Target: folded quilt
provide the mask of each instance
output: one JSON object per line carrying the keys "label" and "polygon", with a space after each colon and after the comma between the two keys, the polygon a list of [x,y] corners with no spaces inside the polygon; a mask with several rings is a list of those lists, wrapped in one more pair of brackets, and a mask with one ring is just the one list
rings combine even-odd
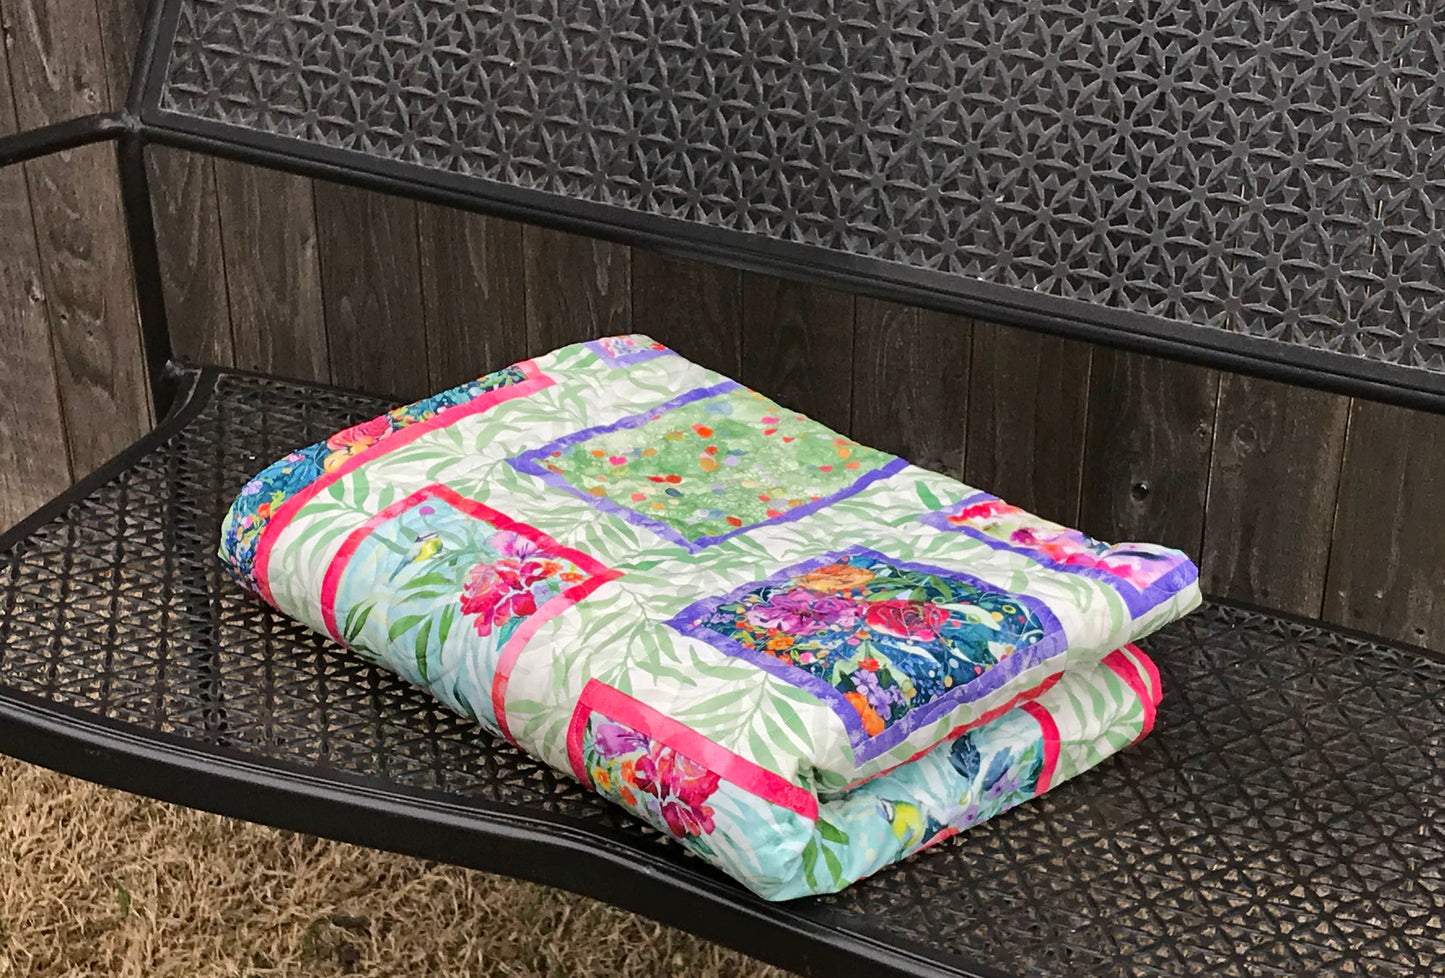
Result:
{"label": "folded quilt", "polygon": [[849,439],[639,335],[568,346],[344,430],[276,461],[245,486],[223,522],[220,554],[236,578],[279,609],[427,689],[444,703],[627,808],[770,900],[833,891],[1080,773],[1148,732],[1161,691],[1156,670],[1133,642],[1198,605],[1197,572],[1182,552],[1145,544],[1108,545]]}

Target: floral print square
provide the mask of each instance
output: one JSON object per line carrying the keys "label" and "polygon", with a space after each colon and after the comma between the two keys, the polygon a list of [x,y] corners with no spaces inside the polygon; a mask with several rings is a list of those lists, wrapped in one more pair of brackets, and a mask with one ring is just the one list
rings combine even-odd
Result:
{"label": "floral print square", "polygon": [[321,607],[325,628],[338,640],[387,660],[387,665],[423,685],[468,716],[510,739],[505,712],[505,691],[511,671],[525,644],[541,625],[619,575],[590,556],[560,544],[545,533],[441,485],[431,485],[384,510],[348,536],[328,568],[322,583]]}
{"label": "floral print square", "polygon": [[1052,523],[982,491],[947,509],[925,514],[919,521],[940,530],[963,533],[993,549],[1023,554],[1054,570],[1094,578],[1118,592],[1133,617],[1138,618],[1197,580],[1197,568],[1182,551],[1145,543],[1109,544],[1091,537],[1078,530]]}
{"label": "floral print square", "polygon": [[893,558],[861,546],[824,554],[723,595],[695,602],[668,622],[673,628],[731,655],[743,658],[819,697],[844,721],[859,765],[900,743],[913,731],[934,722],[959,705],[998,690],[1014,676],[1065,649],[1065,637],[1059,622],[1042,602],[1006,591],[959,571]]}
{"label": "floral print square", "polygon": [[800,519],[904,468],[903,460],[852,441],[731,381],[682,394],[648,411],[568,435],[512,459],[513,466],[625,520],[647,528],[692,553],[763,524]]}

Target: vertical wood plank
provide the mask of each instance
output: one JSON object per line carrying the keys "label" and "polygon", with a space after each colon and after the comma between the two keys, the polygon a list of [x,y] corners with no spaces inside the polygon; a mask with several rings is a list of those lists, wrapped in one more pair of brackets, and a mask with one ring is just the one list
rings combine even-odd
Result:
{"label": "vertical wood plank", "polygon": [[1096,349],[1093,357],[1081,505],[1081,528],[1102,539],[1148,541],[1178,548],[1196,557],[1200,554],[1219,377],[1211,370],[1108,349]]}
{"label": "vertical wood plank", "polygon": [[[0,504],[0,531],[4,530],[65,488],[72,479],[36,236],[24,172],[18,167],[0,168],[0,288],[0,333],[5,345],[0,360]],[[0,45],[0,135],[16,131],[9,68],[4,47]]]}
{"label": "vertical wood plank", "polygon": [[443,390],[527,357],[525,276],[521,224],[430,204],[417,204],[430,389]]}
{"label": "vertical wood plank", "polygon": [[112,112],[123,107],[127,91],[147,5],[147,0],[94,0],[98,13],[108,91],[107,106]]}
{"label": "vertical wood plank", "polygon": [[311,179],[218,159],[214,163],[220,229],[226,261],[227,287],[237,366],[302,380],[326,382],[331,380]]}
{"label": "vertical wood plank", "polygon": [[1441,506],[1445,498],[1445,418],[1357,400],[1351,408],[1327,583],[1325,618],[1337,623],[1445,651],[1445,527]]}
{"label": "vertical wood plank", "polygon": [[430,393],[415,204],[410,200],[319,181],[314,188],[325,316],[332,379],[338,384],[404,400],[414,400]]}
{"label": "vertical wood plank", "polygon": [[862,442],[900,456],[924,468],[961,478],[967,436],[972,322],[965,318],[862,297],[856,299],[856,320],[852,391],[852,436]]}
{"label": "vertical wood plank", "polygon": [[225,268],[211,159],[199,155],[165,147],[151,147],[147,160],[167,316],[174,351],[179,357],[198,363],[234,365],[234,355]]}
{"label": "vertical wood plank", "polygon": [[604,336],[632,332],[630,251],[626,246],[528,225],[524,230],[524,245],[529,354],[537,355],[565,345]]}
{"label": "vertical wood plank", "polygon": [[1203,586],[1207,593],[1259,603],[1288,612],[1317,617],[1321,611],[1349,403],[1345,397],[1227,373],[1221,377],[1218,419],[1212,458],[1201,565]]}
{"label": "vertical wood plank", "polygon": [[[144,432],[151,423],[148,387],[141,354],[139,325],[112,146],[96,145],[29,162],[24,169],[35,217],[35,227],[72,467],[77,474],[91,470]],[[62,0],[19,0],[6,8],[10,65],[18,127],[25,129],[104,109],[109,101],[96,7]]]}
{"label": "vertical wood plank", "polygon": [[1050,520],[1072,526],[1078,523],[1093,346],[1089,344],[979,321],[974,327],[969,435],[963,480]]}
{"label": "vertical wood plank", "polygon": [[636,247],[631,253],[633,314],[636,331],[647,334],[695,362],[729,376],[737,376],[741,368],[742,297],[742,273],[734,269],[698,261],[674,258]]}
{"label": "vertical wood plank", "polygon": [[839,432],[848,433],[851,428],[855,299],[849,294],[748,272],[743,278],[743,358],[738,379],[786,406],[803,412]]}

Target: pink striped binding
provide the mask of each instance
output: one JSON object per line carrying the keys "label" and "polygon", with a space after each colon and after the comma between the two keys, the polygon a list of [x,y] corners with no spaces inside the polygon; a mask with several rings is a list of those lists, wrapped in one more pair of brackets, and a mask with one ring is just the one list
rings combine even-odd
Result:
{"label": "pink striped binding", "polygon": [[1158,706],[1162,698],[1162,684],[1157,667],[1147,655],[1135,645],[1130,644],[1111,653],[1102,660],[1102,664],[1111,669],[1138,696],[1143,712],[1143,725],[1141,731],[1132,743],[1136,743],[1153,730],[1155,724]]}

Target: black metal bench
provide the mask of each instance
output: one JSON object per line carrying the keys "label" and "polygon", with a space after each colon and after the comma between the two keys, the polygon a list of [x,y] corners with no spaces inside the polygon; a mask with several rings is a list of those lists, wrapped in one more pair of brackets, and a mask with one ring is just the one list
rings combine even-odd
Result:
{"label": "black metal bench", "polygon": [[236,487],[270,458],[386,407],[363,395],[234,372],[171,366],[141,151],[148,142],[178,145],[877,294],[1393,402],[1445,412],[1442,240],[1429,200],[1445,183],[1439,164],[1445,91],[1434,79],[1428,14],[1342,5],[1056,3],[900,5],[890,21],[873,5],[696,4],[494,5],[396,0],[164,0],[154,7],[127,111],[0,140],[7,162],[99,139],[117,138],[153,384],[171,412],[154,433],[0,538],[0,750],[96,781],[244,818],[546,882],[611,901],[802,972],[928,975],[1439,974],[1445,966],[1445,787],[1439,775],[1445,660],[1328,626],[1216,601],[1145,643],[1167,686],[1156,732],[1132,751],[1035,802],[834,897],[767,905],[541,765],[478,732],[418,692],[266,609],[224,579],[214,555],[216,526]]}

